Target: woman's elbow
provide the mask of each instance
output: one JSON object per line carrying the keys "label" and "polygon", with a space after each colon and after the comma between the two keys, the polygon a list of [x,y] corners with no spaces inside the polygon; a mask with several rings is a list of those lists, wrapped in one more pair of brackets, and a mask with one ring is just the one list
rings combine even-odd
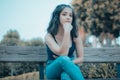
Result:
{"label": "woman's elbow", "polygon": [[53,51],[58,55],[67,55],[68,53],[68,49],[60,48],[56,49]]}

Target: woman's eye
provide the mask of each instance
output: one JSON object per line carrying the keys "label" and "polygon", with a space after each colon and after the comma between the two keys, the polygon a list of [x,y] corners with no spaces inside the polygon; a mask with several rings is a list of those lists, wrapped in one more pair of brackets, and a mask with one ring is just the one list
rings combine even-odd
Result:
{"label": "woman's eye", "polygon": [[72,15],[69,16],[72,17]]}
{"label": "woman's eye", "polygon": [[63,16],[66,16],[66,14],[63,14]]}

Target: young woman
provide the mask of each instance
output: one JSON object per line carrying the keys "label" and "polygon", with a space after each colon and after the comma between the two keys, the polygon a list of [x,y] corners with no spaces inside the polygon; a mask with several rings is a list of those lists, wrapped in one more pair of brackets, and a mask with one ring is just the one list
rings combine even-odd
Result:
{"label": "young woman", "polygon": [[[84,80],[84,79],[79,67],[76,65],[82,62],[83,58],[83,48],[81,39],[79,34],[77,25],[76,24],[75,15],[71,6],[70,5],[62,4],[60,5],[58,5],[53,12],[49,25],[47,29],[47,33],[45,37],[45,41],[48,55],[48,58],[46,68],[46,76],[48,80],[54,80],[58,79],[65,80]],[[76,49],[76,53],[77,57],[76,56],[75,58],[73,53]]]}

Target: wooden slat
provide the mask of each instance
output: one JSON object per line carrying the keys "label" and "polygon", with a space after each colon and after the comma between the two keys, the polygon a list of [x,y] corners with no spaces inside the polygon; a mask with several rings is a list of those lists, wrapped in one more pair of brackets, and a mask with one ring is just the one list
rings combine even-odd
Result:
{"label": "wooden slat", "polygon": [[[0,46],[0,61],[5,61],[9,62],[8,61],[12,62],[16,61],[15,62],[19,61],[20,63],[20,61],[24,62],[28,61],[26,62],[45,62],[47,59],[46,51],[45,47],[30,47],[26,46],[28,47],[12,46]],[[116,63],[120,62],[120,47],[118,48],[114,48],[108,47],[110,48],[84,48],[84,62],[118,62]]]}
{"label": "wooden slat", "polygon": [[33,62],[45,62],[47,58],[46,51],[45,50],[45,46],[44,48],[42,47],[27,47],[13,46],[3,46],[5,47],[0,47],[0,61],[7,61],[8,63],[8,61],[12,62],[16,61],[15,62],[19,61],[20,63],[20,61],[25,62],[30,62],[28,61]]}
{"label": "wooden slat", "polygon": [[105,48],[85,48],[84,51],[84,62],[115,62],[119,63],[120,61],[120,47],[118,48],[107,47]]}

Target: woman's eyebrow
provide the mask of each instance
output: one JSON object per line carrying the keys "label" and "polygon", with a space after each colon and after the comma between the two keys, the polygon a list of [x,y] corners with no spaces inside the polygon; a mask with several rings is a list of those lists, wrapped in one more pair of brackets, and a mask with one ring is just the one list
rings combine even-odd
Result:
{"label": "woman's eyebrow", "polygon": [[[65,13],[69,13],[67,12],[62,12]],[[72,14],[71,11],[70,14]]]}

